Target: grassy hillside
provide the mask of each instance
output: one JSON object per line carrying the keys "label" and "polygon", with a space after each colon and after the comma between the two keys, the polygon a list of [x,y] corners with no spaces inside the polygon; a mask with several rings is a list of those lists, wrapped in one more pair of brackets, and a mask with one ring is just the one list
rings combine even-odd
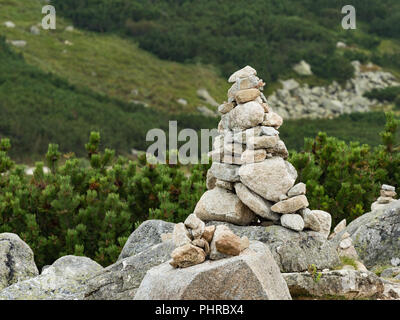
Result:
{"label": "grassy hillside", "polygon": [[[182,64],[160,60],[150,53],[138,48],[137,44],[130,40],[122,39],[116,35],[107,35],[77,30],[70,32],[65,31],[65,27],[73,23],[62,18],[61,12],[56,5],[57,15],[57,30],[41,30],[40,35],[34,35],[29,32],[31,26],[40,23],[42,18],[41,9],[44,3],[38,0],[25,1],[15,0],[0,0],[0,35],[4,36],[9,40],[27,40],[27,47],[15,50],[22,52],[27,62],[47,72],[51,72],[77,86],[86,86],[98,93],[106,94],[124,101],[136,100],[145,102],[158,109],[177,112],[192,112],[196,107],[205,103],[197,97],[196,90],[205,87],[217,101],[222,101],[225,97],[225,93],[228,87],[226,81],[219,76],[212,67],[190,64]],[[187,107],[182,106],[175,101],[180,98],[184,98],[189,102]],[[15,28],[6,28],[2,23],[9,20],[16,24]],[[132,94],[134,89],[138,89],[138,95]],[[73,44],[68,46],[65,41]]]}
{"label": "grassy hillside", "polygon": [[153,128],[161,128],[168,131],[168,120],[177,120],[181,128],[191,127],[197,129],[217,126],[217,120],[196,115],[180,114],[172,116],[168,113],[137,105],[99,94],[83,86],[74,86],[58,76],[46,73],[34,66],[28,65],[21,56],[16,54],[0,37],[0,137],[9,137],[13,143],[12,156],[21,161],[29,161],[43,155],[47,149],[47,145],[51,142],[60,144],[63,152],[74,152],[78,155],[83,155],[85,151],[83,147],[91,130],[100,131],[103,138],[104,146],[115,148],[119,153],[128,154],[132,148],[144,150],[147,144],[145,140],[147,131]]}
{"label": "grassy hillside", "polygon": [[[0,39],[0,137],[10,137],[13,145],[12,156],[19,161],[30,162],[41,158],[50,142],[59,144],[62,152],[74,152],[78,155],[85,154],[84,145],[91,130],[101,131],[103,147],[110,147],[123,154],[128,154],[132,148],[144,150],[148,144],[145,140],[146,132],[153,128],[168,129],[168,120],[178,120],[179,128],[215,128],[219,120],[191,114],[197,105],[203,104],[196,95],[197,88],[204,87],[219,101],[223,100],[229,84],[212,68],[199,65],[164,61],[141,49],[130,39],[124,38],[117,34],[104,34],[76,29],[72,33],[64,30],[71,22],[57,15],[57,30],[48,31],[42,30],[39,36],[30,33],[30,27],[41,21],[41,1],[35,0],[25,3],[15,0],[1,0],[0,21],[0,35],[4,35],[8,40],[27,40],[27,46],[21,49],[12,47]],[[378,134],[384,127],[384,117],[382,113],[345,116],[332,120],[309,120],[285,121],[280,131],[289,149],[301,150],[304,137],[313,137],[321,130],[346,141],[355,140],[372,145],[381,143]],[[397,39],[388,39],[379,43],[379,52],[392,56],[398,52]],[[146,102],[156,109],[148,108],[128,102],[133,99]],[[185,98],[190,102],[186,108],[174,102],[179,98]],[[6,28],[2,23],[9,20],[16,24],[16,28]],[[372,54],[367,50],[356,49],[356,54]],[[310,79],[317,83],[324,80],[316,76]],[[130,92],[139,88],[137,97]],[[268,84],[270,88],[277,87],[276,83]],[[65,41],[73,44],[68,46]]]}
{"label": "grassy hillside", "polygon": [[[400,2],[396,0],[355,0],[350,3],[356,8],[357,30],[344,30],[340,24],[344,15],[340,12],[343,6],[349,4],[346,0],[248,0],[225,1],[205,0],[201,1],[185,0],[174,1],[166,0],[155,1],[149,0],[69,0],[53,0],[60,13],[73,19],[76,24],[84,28],[101,32],[114,32],[126,35],[138,41],[141,47],[165,59],[182,62],[200,61],[214,64],[227,76],[244,65],[249,64],[256,68],[267,83],[275,81],[279,78],[291,76],[291,66],[303,59],[311,64],[314,73],[320,82],[334,79],[342,81],[352,76],[352,69],[349,62],[354,58],[366,57],[386,67],[399,67],[399,51],[384,56],[378,47],[383,39],[400,40],[400,31],[398,22],[400,18]],[[336,50],[336,41],[344,41],[352,48],[345,50]]]}

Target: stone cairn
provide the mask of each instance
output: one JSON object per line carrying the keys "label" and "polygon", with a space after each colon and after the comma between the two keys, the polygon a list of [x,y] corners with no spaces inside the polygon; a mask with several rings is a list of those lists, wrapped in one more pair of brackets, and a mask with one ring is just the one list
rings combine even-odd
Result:
{"label": "stone cairn", "polygon": [[[326,239],[330,233],[331,215],[325,211],[308,209],[309,204],[306,195],[306,185],[302,183],[295,184],[297,177],[297,170],[287,161],[288,152],[284,143],[279,137],[279,128],[283,122],[282,118],[272,110],[262,92],[265,83],[256,76],[257,72],[250,65],[232,74],[228,81],[234,83],[228,92],[228,101],[219,106],[218,110],[222,116],[218,128],[220,135],[215,138],[213,148],[209,155],[213,162],[207,174],[207,190],[197,204],[193,214],[183,223],[176,226],[173,235],[175,244],[178,248],[172,253],[173,260],[171,264],[175,267],[184,267],[204,262],[207,256],[212,260],[239,254],[248,246],[248,239],[239,239],[227,226],[203,227],[204,221],[215,221],[226,222],[238,225],[279,225],[298,232],[306,229],[318,232]],[[210,230],[215,230],[214,236],[209,238]]]}
{"label": "stone cairn", "polygon": [[390,185],[384,184],[381,187],[380,193],[380,197],[371,205],[371,211],[382,208],[394,201],[396,201],[395,197],[396,197],[395,187]]}
{"label": "stone cairn", "polygon": [[207,192],[203,194],[195,209],[194,213],[203,221],[221,221],[241,225],[259,224],[266,225],[278,224],[295,231],[301,231],[307,229],[322,233],[326,239],[329,235],[331,223],[331,217],[329,213],[319,210],[307,210],[309,204],[306,195],[306,185],[302,183],[295,184],[297,177],[296,169],[287,161],[288,152],[284,143],[279,137],[279,128],[283,123],[282,118],[272,110],[262,92],[265,83],[256,76],[257,72],[250,65],[232,74],[228,81],[233,84],[228,93],[228,101],[219,106],[219,111],[222,115],[218,128],[220,135],[215,138],[213,149],[210,153],[213,163],[207,174]]}

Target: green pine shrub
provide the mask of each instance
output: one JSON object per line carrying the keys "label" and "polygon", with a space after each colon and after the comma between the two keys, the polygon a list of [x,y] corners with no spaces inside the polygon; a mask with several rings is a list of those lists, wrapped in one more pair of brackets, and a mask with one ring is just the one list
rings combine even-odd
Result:
{"label": "green pine shrub", "polygon": [[315,139],[305,138],[304,152],[292,152],[289,160],[298,170],[298,180],[307,184],[307,196],[310,203],[310,208],[324,210],[331,213],[333,220],[332,225],[334,226],[344,218],[350,222],[364,213],[370,211],[371,203],[378,197],[381,184],[386,183],[399,187],[400,183],[400,157],[399,148],[396,144],[396,133],[400,121],[394,118],[393,113],[388,113],[386,126],[381,135],[383,145],[373,148],[365,144],[361,145],[357,142],[346,143],[334,137],[329,137],[324,133],[319,133]]}
{"label": "green pine shrub", "polygon": [[394,102],[400,95],[400,86],[393,86],[391,87],[387,87],[383,89],[374,89],[365,93],[364,96],[370,99],[376,99],[381,102],[387,101],[390,102]]}
{"label": "green pine shrub", "polygon": [[[33,176],[27,176],[24,172],[24,166],[16,165],[8,156],[11,146],[9,139],[2,139],[0,143],[0,232],[10,232],[18,234],[34,250],[36,262],[39,267],[51,263],[61,256],[69,254],[88,256],[105,266],[115,262],[130,233],[146,219],[160,219],[172,222],[182,222],[194,209],[197,202],[206,189],[206,175],[209,165],[149,164],[143,154],[135,161],[131,161],[122,156],[116,157],[114,151],[109,149],[101,151],[100,134],[93,131],[86,146],[87,159],[78,158],[72,153],[62,155],[57,144],[50,144],[44,162],[37,162]],[[364,213],[370,211],[370,205],[378,197],[381,184],[386,183],[399,187],[400,183],[400,153],[396,135],[400,121],[396,119],[392,113],[388,113],[385,127],[381,134],[382,144],[376,147],[356,142],[348,143],[320,132],[315,139],[305,138],[304,150],[300,152],[292,151],[289,160],[298,170],[298,180],[306,183],[310,208],[325,210],[332,214],[333,226],[345,218],[350,222]],[[44,164],[50,168],[50,173],[44,173]]]}
{"label": "green pine shrub", "polygon": [[107,149],[100,151],[100,134],[93,131],[86,146],[89,164],[71,154],[61,155],[56,144],[50,144],[45,159],[51,171],[48,175],[43,172],[44,162],[37,162],[33,177],[24,173],[24,166],[14,164],[7,154],[11,147],[9,139],[1,139],[0,148],[0,232],[10,232],[18,234],[34,250],[36,263],[39,267],[52,263],[59,257],[69,254],[88,256],[105,266],[115,262],[128,237],[139,224],[150,217],[175,222],[181,221],[192,212],[197,201],[205,189],[205,173],[208,165],[201,165],[190,167],[191,175],[187,177],[179,165],[154,165],[146,164],[145,155],[140,156],[139,161],[134,163],[123,157],[115,157],[114,151]]}

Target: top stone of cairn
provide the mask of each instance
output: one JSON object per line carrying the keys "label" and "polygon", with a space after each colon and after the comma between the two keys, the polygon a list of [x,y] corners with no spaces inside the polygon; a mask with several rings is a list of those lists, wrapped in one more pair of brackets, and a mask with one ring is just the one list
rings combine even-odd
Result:
{"label": "top stone of cairn", "polygon": [[237,80],[241,78],[245,78],[253,75],[257,75],[257,71],[253,68],[251,66],[247,66],[237,71],[230,76],[228,81],[229,83],[233,83],[237,81]]}

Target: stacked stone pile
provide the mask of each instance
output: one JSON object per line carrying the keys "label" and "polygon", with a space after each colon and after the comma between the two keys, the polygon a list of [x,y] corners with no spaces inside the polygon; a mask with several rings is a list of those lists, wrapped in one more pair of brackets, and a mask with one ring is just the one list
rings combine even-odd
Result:
{"label": "stacked stone pile", "polygon": [[297,177],[296,169],[287,161],[288,152],[284,143],[279,137],[279,128],[283,123],[283,119],[271,109],[262,91],[265,84],[262,80],[258,78],[256,70],[248,66],[236,72],[229,78],[229,82],[234,83],[228,92],[228,101],[219,107],[219,111],[222,115],[218,128],[220,135],[215,138],[213,149],[210,153],[213,163],[207,175],[207,192],[203,194],[194,211],[195,215],[204,221],[222,221],[239,225],[262,224],[279,224],[287,228],[297,231],[308,229],[322,233],[327,239],[331,224],[331,217],[329,213],[323,211],[306,209],[309,205],[306,195],[306,185],[302,183],[295,184]]}
{"label": "stacked stone pile", "polygon": [[204,222],[195,215],[191,213],[184,223],[180,223],[175,225],[172,235],[172,239],[176,248],[171,254],[172,260],[170,263],[174,268],[185,268],[202,263],[208,258],[211,260],[217,260],[233,256],[237,256],[243,251],[249,247],[249,240],[246,236],[241,238],[236,235],[227,227],[223,225],[216,226],[212,225],[206,227]]}
{"label": "stacked stone pile", "polygon": [[309,118],[331,118],[343,114],[357,112],[365,112],[370,111],[370,106],[379,105],[379,101],[367,99],[363,94],[373,89],[380,89],[392,86],[398,86],[400,84],[392,74],[388,72],[381,71],[375,66],[370,64],[363,66],[357,61],[353,61],[352,64],[354,68],[354,77],[348,81],[342,86],[335,81],[327,87],[315,86],[311,88],[308,84],[301,85],[293,79],[282,81],[282,89],[279,89],[268,97],[268,101],[280,115],[286,119]]}
{"label": "stacked stone pile", "polygon": [[371,211],[381,208],[382,208],[396,200],[395,198],[396,196],[395,188],[396,187],[385,184],[381,185],[380,196],[371,206]]}

